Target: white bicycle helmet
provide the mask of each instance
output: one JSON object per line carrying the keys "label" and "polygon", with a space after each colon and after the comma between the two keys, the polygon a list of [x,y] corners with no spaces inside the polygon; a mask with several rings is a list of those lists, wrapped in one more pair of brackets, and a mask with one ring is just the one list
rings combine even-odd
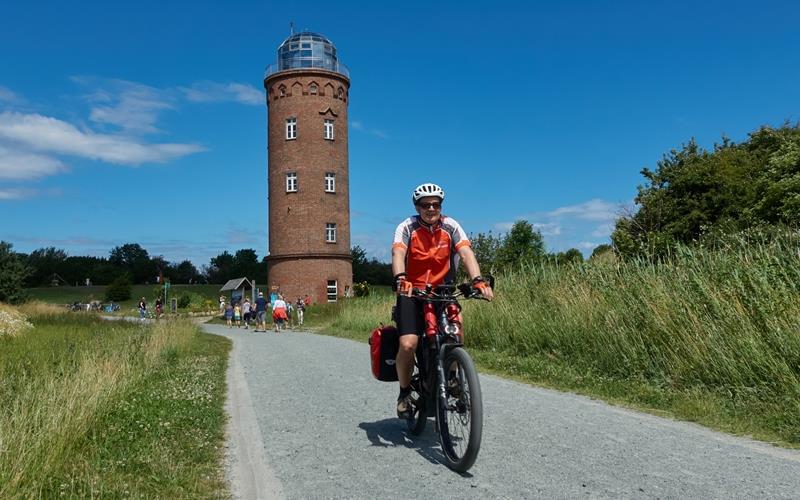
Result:
{"label": "white bicycle helmet", "polygon": [[432,196],[439,197],[443,202],[444,196],[444,192],[441,187],[435,184],[431,183],[424,183],[415,188],[412,197],[412,199],[415,205],[418,201],[418,200],[424,197],[428,197]]}

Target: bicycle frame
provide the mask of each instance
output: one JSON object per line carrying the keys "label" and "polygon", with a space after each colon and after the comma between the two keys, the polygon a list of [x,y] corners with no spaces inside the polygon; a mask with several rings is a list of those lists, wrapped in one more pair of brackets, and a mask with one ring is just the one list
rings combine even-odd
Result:
{"label": "bicycle frame", "polygon": [[[444,366],[446,356],[454,347],[463,347],[463,341],[450,330],[450,323],[447,317],[447,305],[454,304],[460,308],[457,298],[463,294],[459,295],[455,294],[456,287],[447,285],[438,287],[434,290],[429,284],[425,291],[419,290],[412,296],[424,303],[424,307],[431,307],[436,320],[435,325],[426,325],[426,329],[433,327],[433,331],[426,331],[418,345],[415,360],[420,375],[419,386],[417,392],[426,399],[425,404],[425,417],[435,416],[436,397],[443,403],[447,398],[446,394]],[[431,353],[436,353],[435,366],[431,362]],[[442,296],[441,291],[449,292]]]}

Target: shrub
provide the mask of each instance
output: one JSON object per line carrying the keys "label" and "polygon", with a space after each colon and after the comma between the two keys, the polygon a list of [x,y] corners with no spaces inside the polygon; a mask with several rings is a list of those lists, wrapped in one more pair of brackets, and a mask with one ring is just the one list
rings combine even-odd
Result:
{"label": "shrub", "polygon": [[353,284],[354,295],[357,297],[364,297],[369,296],[370,292],[370,288],[369,284],[365,281]]}
{"label": "shrub", "polygon": [[126,274],[125,274],[115,279],[111,284],[107,286],[105,293],[105,301],[124,301],[130,299],[132,295],[130,277]]}
{"label": "shrub", "polygon": [[24,283],[27,276],[31,274],[31,269],[25,265],[22,259],[19,255],[12,251],[12,245],[4,241],[0,241],[0,302],[17,303],[21,303],[25,301],[27,297],[24,291]]}
{"label": "shrub", "polygon": [[188,307],[191,303],[191,297],[188,295],[181,295],[178,299],[177,304],[178,308],[182,308],[183,309]]}

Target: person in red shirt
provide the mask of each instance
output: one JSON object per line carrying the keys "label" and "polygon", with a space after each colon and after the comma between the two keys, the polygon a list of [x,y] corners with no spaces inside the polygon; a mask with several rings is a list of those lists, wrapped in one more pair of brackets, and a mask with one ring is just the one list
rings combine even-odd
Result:
{"label": "person in red shirt", "polygon": [[398,296],[395,311],[395,318],[400,338],[400,344],[396,361],[400,390],[397,402],[397,415],[401,418],[408,418],[412,411],[410,403],[411,379],[419,336],[424,329],[420,303],[410,297],[413,288],[423,288],[428,284],[435,286],[444,283],[454,283],[459,261],[463,260],[464,266],[474,285],[486,299],[493,299],[493,291],[481,275],[480,268],[465,232],[455,220],[441,213],[445,193],[437,184],[425,183],[417,187],[411,197],[418,214],[406,219],[397,226],[392,247],[392,269]]}

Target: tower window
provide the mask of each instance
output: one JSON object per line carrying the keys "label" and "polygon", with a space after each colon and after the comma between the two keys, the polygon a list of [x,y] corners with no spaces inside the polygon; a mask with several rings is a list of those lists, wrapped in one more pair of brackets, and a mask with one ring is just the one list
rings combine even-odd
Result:
{"label": "tower window", "polygon": [[324,138],[328,140],[334,140],[334,121],[329,119],[324,119]]}
{"label": "tower window", "polygon": [[290,172],[286,174],[286,192],[297,192],[298,188],[298,181],[296,172]]}
{"label": "tower window", "polygon": [[317,94],[318,90],[317,84],[313,83],[311,85],[310,83],[309,90],[310,94],[315,95]]}
{"label": "tower window", "polygon": [[327,298],[328,302],[336,302],[338,293],[338,286],[336,280],[327,280]]}
{"label": "tower window", "polygon": [[297,119],[293,117],[286,120],[286,140],[293,139],[297,138]]}
{"label": "tower window", "polygon": [[328,243],[336,243],[336,223],[326,223],[326,228],[325,241]]}
{"label": "tower window", "polygon": [[331,193],[335,193],[335,173],[329,172],[325,172],[325,192]]}

